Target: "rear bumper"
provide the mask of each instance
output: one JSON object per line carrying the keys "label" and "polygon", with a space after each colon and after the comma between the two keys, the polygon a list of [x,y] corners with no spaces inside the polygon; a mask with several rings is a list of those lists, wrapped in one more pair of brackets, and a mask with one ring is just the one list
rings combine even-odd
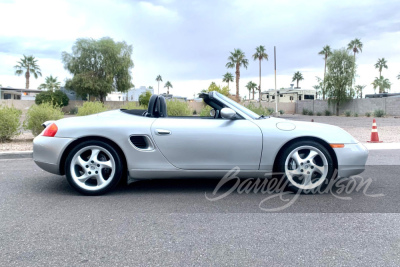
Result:
{"label": "rear bumper", "polygon": [[360,143],[355,144],[345,144],[345,148],[334,148],[337,157],[338,163],[338,177],[348,177],[352,175],[356,175],[361,173],[365,170],[365,166],[368,156],[368,151],[366,147]]}
{"label": "rear bumper", "polygon": [[51,137],[37,136],[33,142],[33,158],[35,162],[39,167],[48,172],[56,174],[60,174],[60,164],[65,164],[60,161],[63,153],[65,149],[71,142],[76,140],[71,138],[63,138]]}

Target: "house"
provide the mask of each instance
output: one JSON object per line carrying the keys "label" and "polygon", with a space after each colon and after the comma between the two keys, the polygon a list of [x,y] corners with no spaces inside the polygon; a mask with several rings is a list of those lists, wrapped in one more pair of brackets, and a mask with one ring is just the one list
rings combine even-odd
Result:
{"label": "house", "polygon": [[[308,100],[306,99],[312,100],[316,99],[316,90],[314,89],[308,89],[294,88],[293,85],[295,84],[291,84],[291,87],[278,89],[278,102],[286,103],[291,102],[295,102],[299,100]],[[261,92],[261,100],[264,101],[271,102],[275,102],[276,91],[273,89],[269,89],[271,90]]]}
{"label": "house", "polygon": [[43,92],[41,90],[33,89],[24,89],[8,87],[0,87],[0,99],[5,99],[24,100],[35,100],[36,95],[41,92]]}
{"label": "house", "polygon": [[152,94],[154,94],[154,90],[152,88],[148,88],[145,86],[141,86],[141,87],[132,89],[127,92],[123,93],[119,92],[112,92],[106,96],[106,101],[138,101],[141,94],[147,92],[145,91],[149,91]]}
{"label": "house", "polygon": [[75,91],[70,90],[65,88],[66,87],[60,87],[60,91],[64,92],[67,96],[69,99],[70,100],[83,100],[82,97],[78,96]]}

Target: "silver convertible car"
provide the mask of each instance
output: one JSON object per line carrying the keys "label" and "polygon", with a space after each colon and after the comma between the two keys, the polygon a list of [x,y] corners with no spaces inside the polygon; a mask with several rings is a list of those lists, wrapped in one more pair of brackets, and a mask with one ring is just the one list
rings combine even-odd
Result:
{"label": "silver convertible car", "polygon": [[82,117],[68,118],[44,123],[45,130],[34,139],[33,157],[37,165],[48,172],[60,175],[65,175],[70,185],[82,194],[97,195],[108,192],[123,179],[128,182],[146,179],[175,178],[221,178],[233,168],[238,167],[240,171],[239,178],[269,177],[274,173],[280,173],[288,186],[289,190],[308,192],[320,186],[327,185],[331,179],[359,174],[364,170],[368,154],[368,150],[348,133],[339,127],[311,122],[300,122],[259,115],[217,92],[211,92],[200,95],[205,104],[212,107],[210,117],[191,116],[185,117],[171,117],[167,115],[167,105],[163,96],[153,95],[150,100],[148,110],[115,110]]}

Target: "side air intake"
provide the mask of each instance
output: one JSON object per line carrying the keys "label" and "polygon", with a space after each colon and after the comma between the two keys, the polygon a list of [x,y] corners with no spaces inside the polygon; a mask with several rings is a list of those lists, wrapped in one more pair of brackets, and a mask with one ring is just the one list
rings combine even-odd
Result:
{"label": "side air intake", "polygon": [[146,137],[144,136],[131,136],[130,139],[131,142],[136,148],[141,149],[147,149],[149,148],[149,144]]}

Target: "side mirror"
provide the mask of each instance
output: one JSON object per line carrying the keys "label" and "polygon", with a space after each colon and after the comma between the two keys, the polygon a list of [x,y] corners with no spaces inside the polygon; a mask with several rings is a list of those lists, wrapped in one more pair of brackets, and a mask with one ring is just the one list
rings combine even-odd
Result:
{"label": "side mirror", "polygon": [[225,119],[234,119],[236,116],[236,112],[233,110],[229,108],[222,108],[221,111],[221,117]]}

